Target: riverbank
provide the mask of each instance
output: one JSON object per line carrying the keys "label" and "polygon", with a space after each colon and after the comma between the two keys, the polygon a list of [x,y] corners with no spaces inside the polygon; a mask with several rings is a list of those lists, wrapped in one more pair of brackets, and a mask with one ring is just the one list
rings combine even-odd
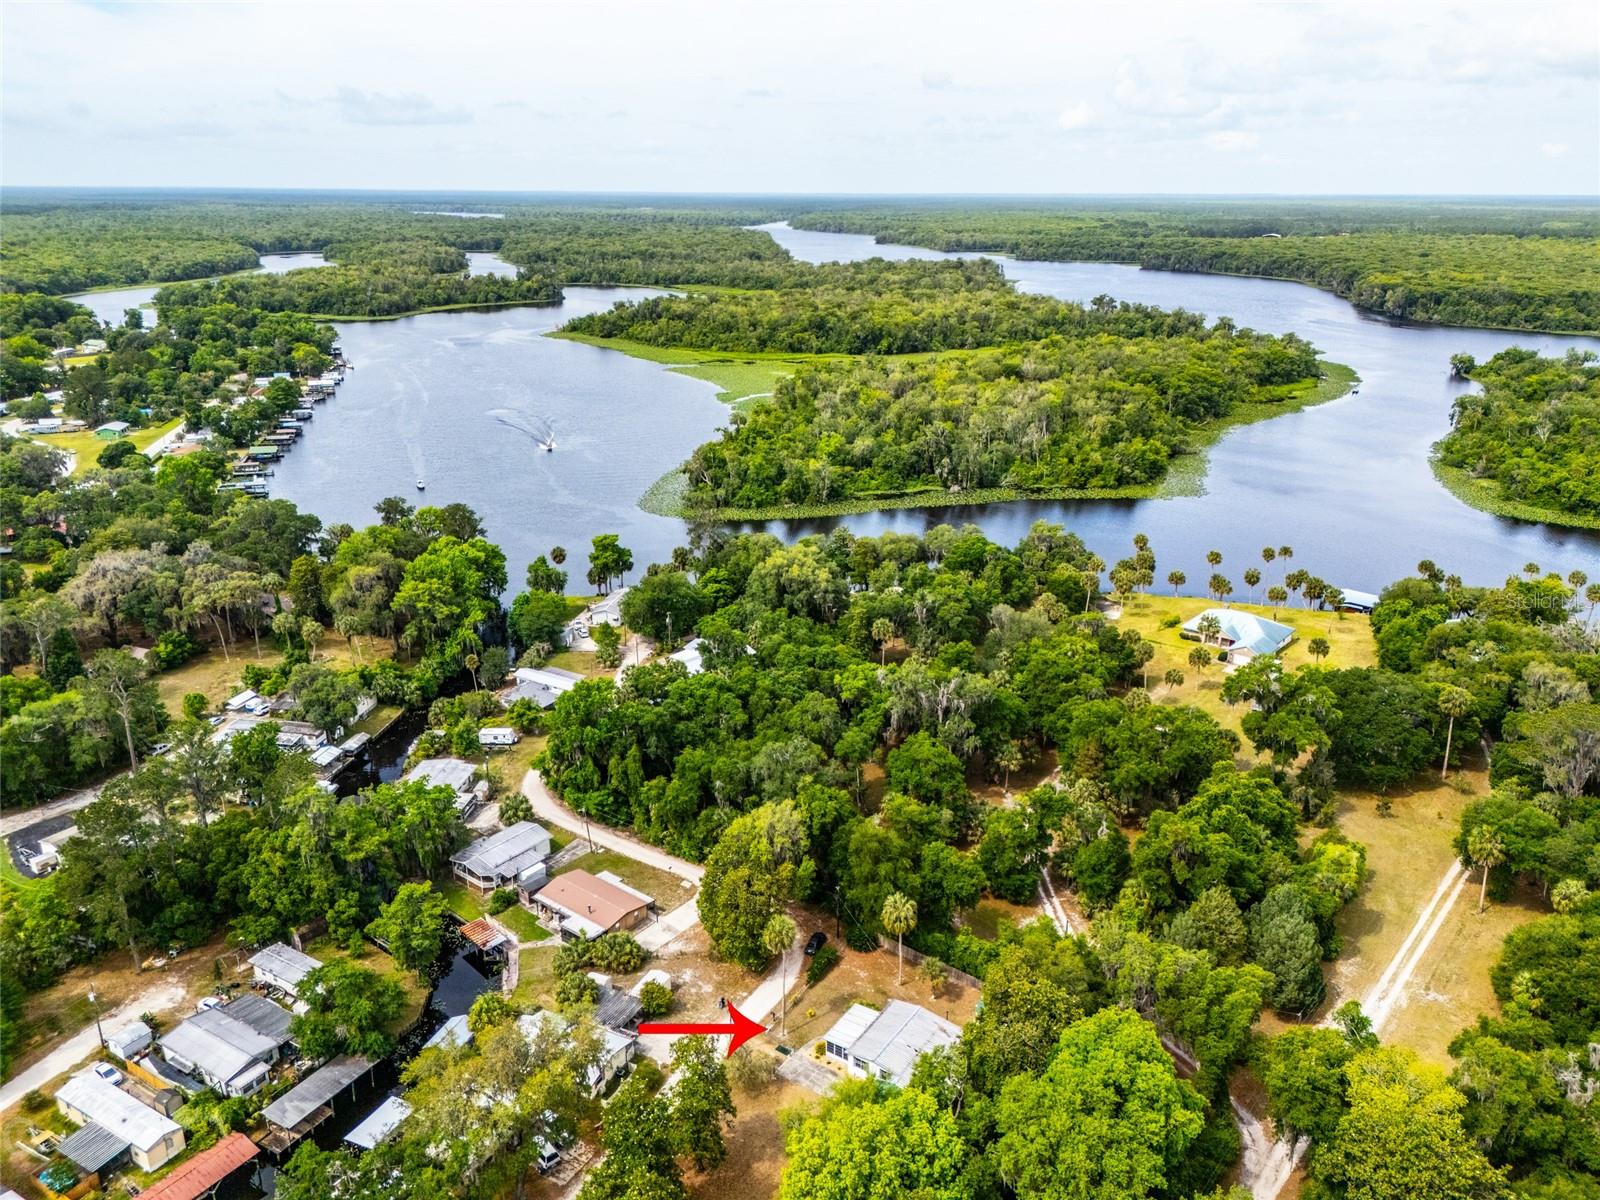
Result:
{"label": "riverbank", "polygon": [[1439,460],[1437,442],[1430,463],[1435,478],[1452,495],[1466,505],[1496,516],[1528,522],[1578,529],[1600,530],[1600,518],[1539,507],[1504,497],[1499,481],[1473,476],[1464,469],[1447,465]]}
{"label": "riverbank", "polygon": [[[1228,415],[1192,431],[1190,447],[1172,459],[1167,471],[1159,481],[1113,488],[986,488],[957,491],[932,489],[871,498],[863,497],[810,505],[782,505],[757,508],[692,509],[686,502],[687,480],[681,470],[670,471],[654,482],[638,501],[644,511],[663,516],[715,521],[755,521],[845,516],[895,509],[920,509],[1039,500],[1137,500],[1203,496],[1210,448],[1231,430],[1324,404],[1346,395],[1361,379],[1349,365],[1323,361],[1323,377],[1303,390],[1278,401],[1237,405]],[[604,339],[591,339],[595,343],[622,349]]]}

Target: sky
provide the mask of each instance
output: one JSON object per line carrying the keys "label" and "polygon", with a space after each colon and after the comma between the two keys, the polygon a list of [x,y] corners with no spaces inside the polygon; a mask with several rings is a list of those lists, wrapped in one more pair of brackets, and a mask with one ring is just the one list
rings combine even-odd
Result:
{"label": "sky", "polygon": [[1126,0],[736,3],[731,0],[526,0],[522,3],[86,3],[0,2],[0,181],[8,185],[791,193],[1582,194],[1600,193],[1600,5],[1591,0],[1388,0],[1382,3],[1139,3]]}

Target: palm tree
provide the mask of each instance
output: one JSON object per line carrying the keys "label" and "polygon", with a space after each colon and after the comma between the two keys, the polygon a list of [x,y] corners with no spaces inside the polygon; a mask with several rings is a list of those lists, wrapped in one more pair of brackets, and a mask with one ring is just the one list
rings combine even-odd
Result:
{"label": "palm tree", "polygon": [[1186,582],[1186,577],[1185,573],[1179,570],[1172,570],[1167,577],[1167,581],[1173,590],[1173,595],[1176,596],[1179,588],[1183,586]]}
{"label": "palm tree", "polygon": [[768,953],[778,956],[782,997],[781,1001],[780,1032],[786,1035],[787,982],[786,971],[787,966],[786,955],[796,936],[796,926],[793,920],[783,913],[775,913],[769,920],[763,930],[762,945]]}
{"label": "palm tree", "polygon": [[880,666],[886,662],[886,643],[893,635],[894,630],[892,622],[888,618],[880,617],[871,622],[870,635],[878,643],[880,650]]}
{"label": "palm tree", "polygon": [[1206,556],[1206,560],[1209,565],[1214,568],[1219,567],[1223,561],[1223,557],[1220,551],[1214,549],[1207,552]]}
{"label": "palm tree", "polygon": [[1020,769],[1023,762],[1020,744],[1014,740],[1010,740],[996,753],[995,765],[1003,770],[1003,788],[1009,796],[1009,777],[1012,771]]}
{"label": "palm tree", "polygon": [[1312,658],[1320,662],[1328,656],[1331,648],[1327,639],[1319,636],[1311,638],[1306,649]]}
{"label": "palm tree", "polygon": [[1191,667],[1203,674],[1214,661],[1212,653],[1202,646],[1196,646],[1191,650],[1188,660]]}
{"label": "palm tree", "polygon": [[1184,674],[1179,668],[1169,668],[1165,671],[1164,678],[1164,682],[1170,687],[1174,688],[1182,686],[1185,678]]}
{"label": "palm tree", "polygon": [[1591,583],[1585,588],[1584,595],[1589,604],[1589,609],[1585,623],[1586,629],[1592,624],[1596,606],[1600,604],[1600,583]]}
{"label": "palm tree", "polygon": [[1441,780],[1448,779],[1448,767],[1453,737],[1453,728],[1455,720],[1466,715],[1471,711],[1474,699],[1471,692],[1461,687],[1447,684],[1440,688],[1438,702],[1440,709],[1448,718],[1447,739],[1441,771]]}
{"label": "palm tree", "polygon": [[916,905],[912,899],[899,892],[892,892],[885,899],[881,914],[881,922],[886,932],[896,936],[900,962],[897,971],[897,986],[901,981],[903,974],[903,935],[915,927],[916,921]]}
{"label": "palm tree", "polygon": [[475,693],[480,690],[478,680],[477,671],[480,664],[481,660],[478,654],[469,652],[465,657],[464,664],[469,671],[473,680],[473,689]]}
{"label": "palm tree", "polygon": [[1246,569],[1243,573],[1243,579],[1250,591],[1251,601],[1253,603],[1254,588],[1261,582],[1262,575],[1258,569],[1252,567]]}
{"label": "palm tree", "polygon": [[1269,566],[1276,558],[1276,550],[1272,547],[1268,546],[1263,548],[1261,552],[1262,561]]}
{"label": "palm tree", "polygon": [[1287,602],[1289,594],[1286,588],[1279,586],[1272,586],[1267,590],[1266,597],[1275,609],[1279,609]]}
{"label": "palm tree", "polygon": [[1505,845],[1497,830],[1489,825],[1477,825],[1469,835],[1467,845],[1467,856],[1470,866],[1481,868],[1479,914],[1483,913],[1485,906],[1487,875],[1489,870],[1505,861],[1506,855]]}
{"label": "palm tree", "polygon": [[1105,569],[1104,559],[1092,554],[1084,565],[1084,571],[1092,577],[1086,584],[1085,607],[1083,611],[1087,612],[1093,593],[1098,589],[1100,573]]}
{"label": "palm tree", "polygon": [[563,547],[559,545],[552,547],[549,556],[551,561],[558,566],[564,563],[567,557],[567,550]]}
{"label": "palm tree", "polygon": [[1196,630],[1201,636],[1202,645],[1208,645],[1212,637],[1220,637],[1222,630],[1220,619],[1216,616],[1208,613],[1200,618],[1196,625]]}

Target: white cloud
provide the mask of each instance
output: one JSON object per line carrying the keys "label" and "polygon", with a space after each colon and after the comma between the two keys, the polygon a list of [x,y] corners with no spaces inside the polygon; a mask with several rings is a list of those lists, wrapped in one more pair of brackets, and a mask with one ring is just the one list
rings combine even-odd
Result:
{"label": "white cloud", "polygon": [[468,123],[473,119],[471,113],[462,108],[442,109],[431,99],[418,93],[390,94],[368,92],[352,87],[340,87],[334,98],[334,102],[346,120],[359,124],[381,126],[409,126]]}
{"label": "white cloud", "polygon": [[1084,101],[1062,110],[1058,116],[1058,123],[1061,128],[1067,130],[1080,130],[1088,128],[1094,124],[1096,115],[1093,107]]}
{"label": "white cloud", "polygon": [[1234,129],[1214,131],[1206,135],[1205,142],[1210,148],[1223,152],[1239,152],[1254,149],[1259,145],[1259,135],[1253,131]]}
{"label": "white cloud", "polygon": [[1553,159],[1564,157],[1568,152],[1569,147],[1565,143],[1557,142],[1547,142],[1542,144],[1541,151],[1545,156]]}

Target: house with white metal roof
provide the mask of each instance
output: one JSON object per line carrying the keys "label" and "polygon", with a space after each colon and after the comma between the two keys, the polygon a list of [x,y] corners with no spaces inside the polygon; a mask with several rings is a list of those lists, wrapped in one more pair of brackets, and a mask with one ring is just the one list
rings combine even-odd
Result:
{"label": "house with white metal roof", "polygon": [[543,863],[550,853],[552,843],[548,831],[533,822],[522,821],[473,842],[452,856],[451,860],[455,876],[474,888],[486,891],[514,885],[531,869]]}
{"label": "house with white metal roof", "polygon": [[[1180,627],[1181,636],[1207,644],[1214,644],[1226,652],[1227,661],[1243,663],[1259,655],[1278,653],[1294,639],[1295,631],[1291,626],[1243,611],[1229,608],[1209,608],[1191,618]],[[1213,634],[1204,633],[1199,626],[1209,618],[1215,619],[1220,631]]]}
{"label": "house with white metal roof", "polygon": [[321,961],[282,942],[275,942],[264,947],[248,960],[253,970],[253,981],[292,996],[298,995],[299,985],[310,972],[322,966]]}
{"label": "house with white metal roof", "polygon": [[828,1030],[823,1039],[826,1053],[844,1064],[852,1074],[883,1079],[903,1087],[909,1083],[917,1058],[930,1050],[954,1044],[960,1037],[960,1028],[917,1004],[891,999],[881,1012],[861,1004],[855,1004]]}
{"label": "house with white metal roof", "polygon": [[281,1048],[288,1042],[287,1025],[281,1036],[263,1032],[256,1027],[259,1022],[242,1020],[229,1013],[227,1005],[197,1012],[159,1037],[158,1042],[165,1059],[182,1072],[196,1077],[221,1095],[229,1097],[251,1095],[267,1082],[271,1065],[277,1061]]}
{"label": "house with white metal roof", "polygon": [[[80,1134],[95,1125],[121,1143],[141,1170],[154,1170],[181,1152],[185,1145],[184,1130],[168,1117],[143,1103],[114,1084],[96,1075],[92,1067],[83,1070],[69,1079],[56,1094],[57,1106],[66,1117],[86,1127]],[[104,1138],[92,1134],[93,1146],[86,1145],[85,1150],[104,1151]],[[115,1160],[114,1156],[103,1160],[101,1166]]]}
{"label": "house with white metal roof", "polygon": [[513,682],[496,694],[502,706],[509,708],[511,704],[521,699],[528,699],[542,709],[550,709],[561,696],[583,681],[583,676],[565,669],[548,667],[538,668],[519,667],[513,673]]}
{"label": "house with white metal roof", "polygon": [[467,817],[488,797],[488,783],[482,779],[474,780],[475,765],[453,756],[422,759],[403,776],[403,783],[421,781],[431,786],[450,787],[456,793],[456,808]]}
{"label": "house with white metal roof", "polygon": [[412,1111],[411,1107],[404,1099],[397,1096],[389,1096],[366,1116],[344,1139],[347,1143],[364,1150],[370,1150],[389,1137]]}

